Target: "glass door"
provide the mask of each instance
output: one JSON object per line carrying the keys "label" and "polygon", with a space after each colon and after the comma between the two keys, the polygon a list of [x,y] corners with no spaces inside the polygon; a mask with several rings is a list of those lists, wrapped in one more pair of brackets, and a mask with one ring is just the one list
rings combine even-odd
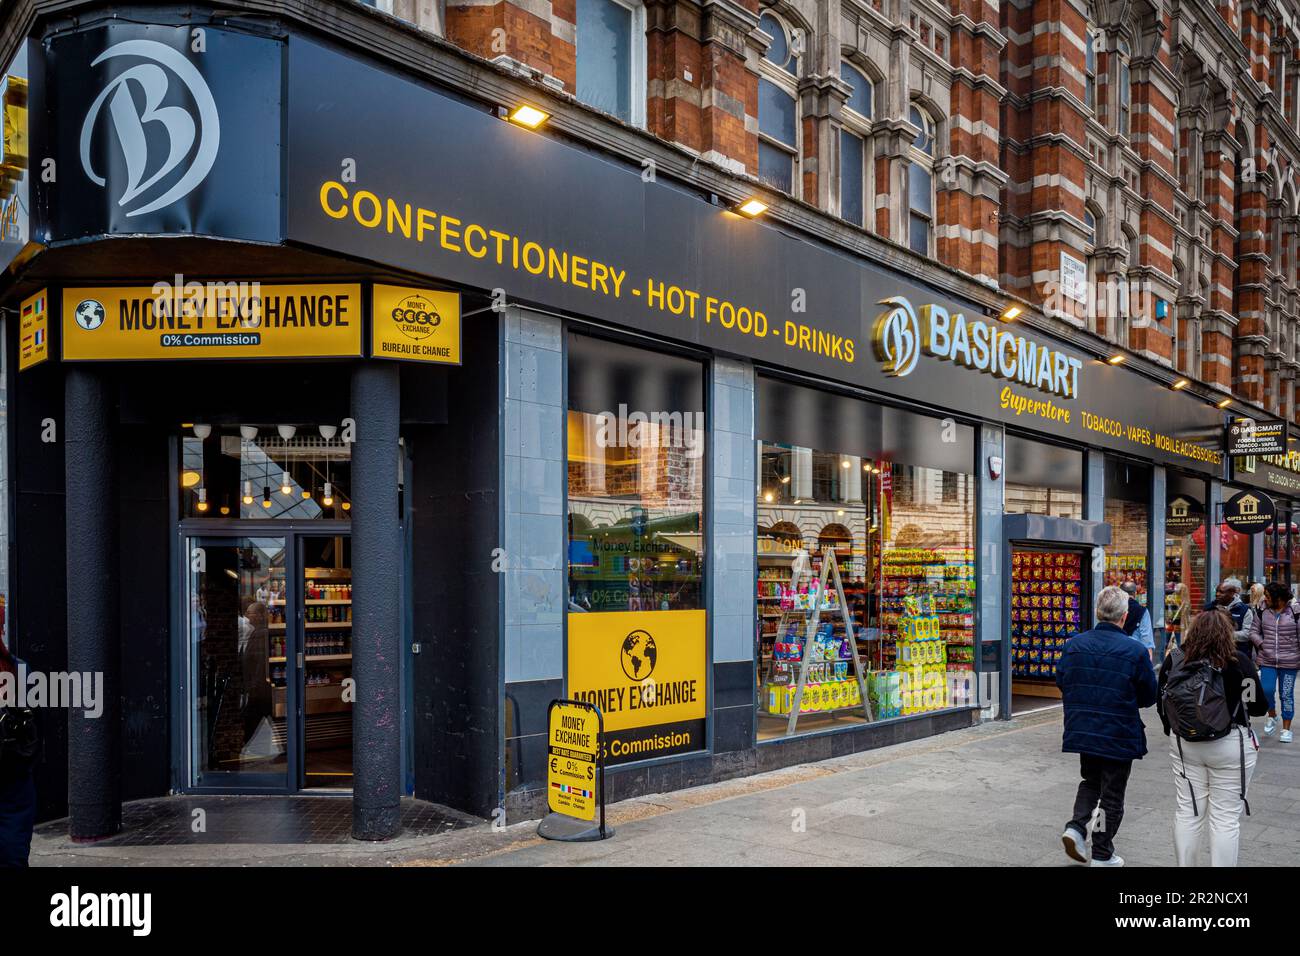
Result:
{"label": "glass door", "polygon": [[195,536],[185,538],[188,666],[191,772],[191,785],[198,787],[232,787],[286,791],[297,778],[298,755],[296,750],[298,694],[288,621],[293,621],[287,536]]}
{"label": "glass door", "polygon": [[299,540],[303,665],[302,672],[302,787],[312,789],[350,789],[352,785],[352,712],[355,690],[352,679],[352,586],[350,538],[347,534],[302,536]]}

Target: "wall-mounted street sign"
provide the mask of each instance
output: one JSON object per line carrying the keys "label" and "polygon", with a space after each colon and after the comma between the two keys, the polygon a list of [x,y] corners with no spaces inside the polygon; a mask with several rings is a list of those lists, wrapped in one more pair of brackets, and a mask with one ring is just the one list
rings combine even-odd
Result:
{"label": "wall-mounted street sign", "polygon": [[362,342],[362,296],[360,284],[274,285],[240,281],[180,282],[143,287],[101,287],[65,288],[62,293],[62,350],[64,360],[146,360],[323,357],[360,357]]}
{"label": "wall-mounted street sign", "polygon": [[1238,457],[1262,455],[1283,455],[1287,453],[1288,428],[1285,421],[1260,421],[1247,417],[1237,417],[1232,420],[1227,429],[1226,454],[1230,457]]}
{"label": "wall-mounted street sign", "polygon": [[[576,700],[553,700],[548,710],[547,787],[549,815],[539,823],[538,834],[544,838],[576,842],[605,839],[614,832],[606,827],[605,812],[603,715],[596,705]],[[594,824],[599,811],[599,825]]]}
{"label": "wall-mounted street sign", "polygon": [[1169,535],[1180,536],[1193,533],[1202,526],[1204,518],[1204,510],[1201,502],[1184,495],[1177,495],[1170,499],[1167,506],[1166,523],[1166,530]]}
{"label": "wall-mounted street sign", "polygon": [[375,284],[372,295],[371,357],[451,364],[461,364],[460,294],[416,288]]}
{"label": "wall-mounted street sign", "polygon": [[1245,534],[1253,534],[1263,530],[1274,522],[1276,514],[1274,502],[1270,496],[1258,490],[1245,490],[1234,495],[1224,503],[1222,517],[1224,523],[1237,532]]}
{"label": "wall-mounted street sign", "polygon": [[43,289],[23,301],[20,308],[19,355],[19,371],[25,370],[47,360],[49,356],[48,318],[49,314],[49,298],[47,289]]}

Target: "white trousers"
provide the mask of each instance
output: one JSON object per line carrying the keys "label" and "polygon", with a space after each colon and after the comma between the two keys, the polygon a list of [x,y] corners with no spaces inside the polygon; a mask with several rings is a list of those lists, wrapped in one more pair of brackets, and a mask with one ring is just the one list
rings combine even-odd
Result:
{"label": "white trousers", "polygon": [[[1241,747],[1244,742],[1246,783],[1248,787],[1256,762],[1256,749],[1245,728],[1238,726],[1226,736],[1217,740],[1201,742],[1182,742],[1183,761],[1179,757],[1177,740],[1171,736],[1171,751],[1177,798],[1174,837],[1177,865],[1181,867],[1195,866],[1207,818],[1210,831],[1210,865],[1216,867],[1233,867],[1237,864],[1241,815],[1244,809],[1241,797]],[[1193,810],[1192,789],[1195,793],[1196,811]]]}

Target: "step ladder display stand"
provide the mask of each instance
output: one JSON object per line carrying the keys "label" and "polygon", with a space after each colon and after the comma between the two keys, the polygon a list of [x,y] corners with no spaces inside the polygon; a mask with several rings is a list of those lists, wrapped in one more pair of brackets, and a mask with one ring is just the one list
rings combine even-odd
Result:
{"label": "step ladder display stand", "polygon": [[[812,645],[824,611],[833,610],[824,606],[829,574],[833,576],[834,585],[839,599],[839,607],[846,629],[846,638],[850,646],[855,677],[858,684],[864,717],[869,723],[872,719],[870,703],[857,645],[856,635],[845,596],[837,559],[832,548],[828,547],[824,549],[815,607],[808,610],[805,632],[802,646],[799,675],[787,727],[786,736],[794,735],[810,666],[809,650]],[[801,558],[796,558],[792,575],[792,590],[801,571]]]}

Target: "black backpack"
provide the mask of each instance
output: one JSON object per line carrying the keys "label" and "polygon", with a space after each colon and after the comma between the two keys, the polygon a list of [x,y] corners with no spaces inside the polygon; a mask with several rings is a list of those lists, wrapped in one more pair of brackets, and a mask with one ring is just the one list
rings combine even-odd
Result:
{"label": "black backpack", "polygon": [[[1180,647],[1174,647],[1170,654],[1169,670],[1161,696],[1162,709],[1177,743],[1180,761],[1184,760],[1181,744],[1184,739],[1193,742],[1213,741],[1227,736],[1234,728],[1234,715],[1227,704],[1222,671],[1203,659],[1188,663]],[[1250,812],[1245,793],[1244,736],[1241,740],[1241,797],[1248,816]],[[1194,792],[1188,780],[1194,812],[1198,814]],[[1187,780],[1185,769],[1180,774]],[[1243,706],[1239,700],[1238,711]]]}
{"label": "black backpack", "polygon": [[1178,738],[1196,742],[1220,739],[1232,730],[1233,718],[1227,704],[1222,672],[1205,659],[1188,663],[1180,648],[1175,647],[1171,653],[1170,668],[1162,695],[1163,709],[1172,731]]}

